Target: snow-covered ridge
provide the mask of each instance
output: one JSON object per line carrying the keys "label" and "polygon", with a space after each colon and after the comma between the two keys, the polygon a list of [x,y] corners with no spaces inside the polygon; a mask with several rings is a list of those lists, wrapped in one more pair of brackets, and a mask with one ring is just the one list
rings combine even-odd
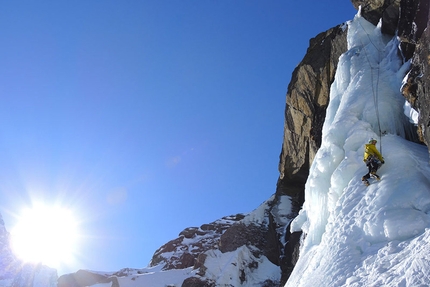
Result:
{"label": "snow-covered ridge", "polygon": [[[400,92],[402,81],[409,67],[409,63],[403,63],[398,50],[398,39],[382,35],[379,27],[374,26],[361,17],[359,12],[354,19],[348,23],[348,51],[341,56],[334,83],[331,88],[330,101],[323,129],[323,142],[312,165],[306,187],[306,200],[303,209],[292,225],[293,230],[302,230],[306,232],[299,260],[286,286],[427,286],[430,279],[430,249],[428,245],[430,237],[430,171],[427,148],[406,140],[412,133],[411,124],[404,111],[405,101]],[[363,162],[363,146],[371,136],[379,140],[378,146],[386,161],[378,173],[383,179],[379,182],[372,182],[368,188],[362,184],[361,177],[368,171]]]}
{"label": "snow-covered ridge", "polygon": [[198,255],[210,249],[214,249],[218,248],[220,238],[223,233],[234,224],[241,221],[245,216],[241,214],[224,217],[208,224],[204,224],[199,227],[189,227],[180,232],[179,237],[170,241],[162,246],[157,250],[155,252],[150,264],[153,267],[159,265],[163,265],[163,270],[174,269],[181,269],[193,266]]}
{"label": "snow-covered ridge", "polygon": [[222,218],[211,223],[196,227],[185,228],[180,234],[178,238],[167,243],[157,250],[149,267],[140,269],[125,268],[116,272],[106,272],[82,270],[72,274],[66,274],[60,277],[58,287],[66,287],[75,285],[105,287],[118,286],[124,287],[151,286],[227,286],[268,287],[279,286],[281,274],[280,267],[270,261],[264,254],[265,232],[269,222],[268,216],[270,211],[273,207],[278,215],[275,219],[283,228],[291,221],[290,212],[289,197],[281,197],[276,200],[274,195],[253,211],[245,215],[239,214]]}

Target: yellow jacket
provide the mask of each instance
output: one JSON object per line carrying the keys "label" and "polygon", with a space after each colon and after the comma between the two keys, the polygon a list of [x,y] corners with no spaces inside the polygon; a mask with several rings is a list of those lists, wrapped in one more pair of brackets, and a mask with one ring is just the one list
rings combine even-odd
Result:
{"label": "yellow jacket", "polygon": [[372,144],[368,143],[370,144],[365,144],[364,156],[363,161],[368,161],[366,160],[370,157],[368,156],[374,156],[378,157],[378,158],[381,162],[385,160],[383,158],[382,156],[374,144]]}

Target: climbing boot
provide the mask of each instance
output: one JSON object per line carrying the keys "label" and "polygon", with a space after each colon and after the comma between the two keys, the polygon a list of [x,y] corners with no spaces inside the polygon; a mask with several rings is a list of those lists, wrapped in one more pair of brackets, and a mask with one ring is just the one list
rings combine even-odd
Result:
{"label": "climbing boot", "polygon": [[368,180],[364,177],[362,177],[362,182],[367,186],[371,185],[370,184]]}
{"label": "climbing boot", "polygon": [[372,178],[374,178],[379,181],[380,180],[380,176],[376,174],[372,174]]}

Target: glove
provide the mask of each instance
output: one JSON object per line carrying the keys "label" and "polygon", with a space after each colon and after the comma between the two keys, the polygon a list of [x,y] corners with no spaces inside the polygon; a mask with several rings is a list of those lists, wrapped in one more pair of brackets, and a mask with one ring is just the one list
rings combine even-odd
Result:
{"label": "glove", "polygon": [[381,164],[384,164],[385,163],[384,159],[382,159]]}

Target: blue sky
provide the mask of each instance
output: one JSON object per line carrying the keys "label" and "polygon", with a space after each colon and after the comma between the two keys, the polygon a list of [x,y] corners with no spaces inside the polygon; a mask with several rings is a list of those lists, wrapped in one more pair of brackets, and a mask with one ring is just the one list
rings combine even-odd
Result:
{"label": "blue sky", "polygon": [[203,224],[231,214],[250,212],[274,193],[278,176],[277,167],[282,144],[285,96],[291,74],[306,52],[310,38],[336,25],[353,18],[355,11],[350,1],[211,1],[31,1],[0,3],[0,98],[0,211],[9,230],[14,226],[18,210],[36,200],[51,204],[60,204],[74,210],[79,219],[82,237],[76,264],[60,269],[60,273],[75,271],[80,268],[107,271],[114,271],[124,267],[145,268],[156,249],[179,234],[184,228]]}

